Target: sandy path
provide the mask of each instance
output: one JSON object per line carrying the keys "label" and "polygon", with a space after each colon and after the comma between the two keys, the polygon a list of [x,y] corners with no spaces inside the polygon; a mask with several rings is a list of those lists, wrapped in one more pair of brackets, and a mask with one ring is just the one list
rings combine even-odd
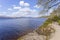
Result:
{"label": "sandy path", "polygon": [[50,40],[60,40],[60,24],[59,26],[56,22],[52,24],[52,27],[53,25],[56,31],[54,35]]}
{"label": "sandy path", "polygon": [[[44,37],[41,35],[39,35],[35,32],[31,32],[33,33],[29,33],[18,40],[46,40],[42,38]],[[52,22],[52,27],[56,28],[54,29],[56,30],[54,36],[53,34],[53,38],[52,36],[50,40],[60,40],[60,25],[58,25],[55,21],[53,24]]]}
{"label": "sandy path", "polygon": [[31,32],[33,33],[29,33],[18,40],[43,40],[43,36],[41,35],[39,35],[35,32]]}

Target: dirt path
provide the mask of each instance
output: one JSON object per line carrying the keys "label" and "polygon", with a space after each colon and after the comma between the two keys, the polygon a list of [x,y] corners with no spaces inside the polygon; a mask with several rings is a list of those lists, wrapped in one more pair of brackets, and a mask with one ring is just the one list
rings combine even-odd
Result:
{"label": "dirt path", "polygon": [[[33,33],[29,33],[18,40],[46,40],[42,38],[44,37],[41,35],[39,35],[35,32],[31,32]],[[55,33],[51,39],[49,40],[60,40],[60,25],[58,25],[55,21],[53,24],[52,22],[52,27],[54,27],[56,31],[55,32]]]}
{"label": "dirt path", "polygon": [[31,32],[33,33],[29,33],[18,40],[43,40],[43,36],[39,35],[35,32]]}
{"label": "dirt path", "polygon": [[52,24],[52,27],[53,25],[56,31],[54,35],[50,40],[60,40],[60,24],[59,26],[56,22]]}

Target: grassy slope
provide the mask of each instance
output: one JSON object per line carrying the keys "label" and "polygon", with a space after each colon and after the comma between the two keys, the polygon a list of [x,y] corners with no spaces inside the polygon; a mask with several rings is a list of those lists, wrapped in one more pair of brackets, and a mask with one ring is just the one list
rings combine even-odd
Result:
{"label": "grassy slope", "polygon": [[[51,19],[51,17],[46,20],[43,25],[39,27],[36,31],[39,35],[43,35],[46,36],[46,40],[49,40],[51,34],[55,32],[55,29],[49,26],[49,24],[52,24],[54,22],[58,22],[60,25],[60,18],[56,16],[52,17]],[[20,38],[18,39],[20,40]],[[53,31],[52,32],[52,30],[53,30]]]}
{"label": "grassy slope", "polygon": [[[55,15],[56,16],[50,17],[45,21],[43,25],[39,27],[36,31],[38,34],[46,36],[46,40],[49,40],[50,35],[55,32],[55,29],[52,27],[48,25],[51,24],[54,22],[58,22],[60,25],[60,18],[59,17]],[[52,32],[52,30],[53,30],[53,31]]]}

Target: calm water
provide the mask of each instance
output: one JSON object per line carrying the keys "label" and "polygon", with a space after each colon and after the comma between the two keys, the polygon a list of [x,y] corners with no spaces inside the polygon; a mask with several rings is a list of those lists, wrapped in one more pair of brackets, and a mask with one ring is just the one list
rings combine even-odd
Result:
{"label": "calm water", "polygon": [[22,18],[18,19],[0,19],[0,40],[17,40],[15,39],[23,35],[24,34],[25,34],[39,27],[46,19],[44,18]]}

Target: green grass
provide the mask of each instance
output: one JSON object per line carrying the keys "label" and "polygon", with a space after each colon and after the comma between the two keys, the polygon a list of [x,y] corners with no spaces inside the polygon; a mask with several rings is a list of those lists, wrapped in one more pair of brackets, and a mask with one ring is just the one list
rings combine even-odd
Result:
{"label": "green grass", "polygon": [[[58,22],[60,25],[60,18],[57,16],[53,16],[55,17],[49,18],[44,22],[44,24],[39,27],[36,31],[39,35],[43,35],[46,36],[46,40],[50,40],[49,39],[52,33],[55,33],[55,29],[52,27],[48,25],[51,24],[54,22]],[[52,30],[54,31],[51,31]]]}
{"label": "green grass", "polygon": [[[36,32],[41,35],[46,35],[44,36],[50,35],[51,31],[53,28],[48,25],[51,24],[53,21],[52,20],[48,18],[44,23],[44,24],[37,29]],[[52,29],[49,29],[50,28]],[[43,32],[42,33],[42,31],[43,31]]]}
{"label": "green grass", "polygon": [[[58,22],[60,25],[60,18],[57,16],[53,16],[52,18],[48,18],[43,24],[43,25],[40,26],[36,31],[39,35],[43,35],[47,37],[46,38],[45,40],[49,40],[50,37],[52,33],[55,33],[55,29],[52,27],[48,25],[51,24],[54,22]],[[20,40],[20,38],[18,39]],[[52,30],[53,30],[53,31],[52,32]]]}
{"label": "green grass", "polygon": [[60,26],[60,20],[57,21]]}
{"label": "green grass", "polygon": [[60,18],[57,16],[53,16],[55,17],[49,18],[42,24],[44,25],[41,25],[38,29],[38,30],[48,28],[46,27],[50,27],[48,25],[53,23],[54,22],[58,22],[60,25]]}

